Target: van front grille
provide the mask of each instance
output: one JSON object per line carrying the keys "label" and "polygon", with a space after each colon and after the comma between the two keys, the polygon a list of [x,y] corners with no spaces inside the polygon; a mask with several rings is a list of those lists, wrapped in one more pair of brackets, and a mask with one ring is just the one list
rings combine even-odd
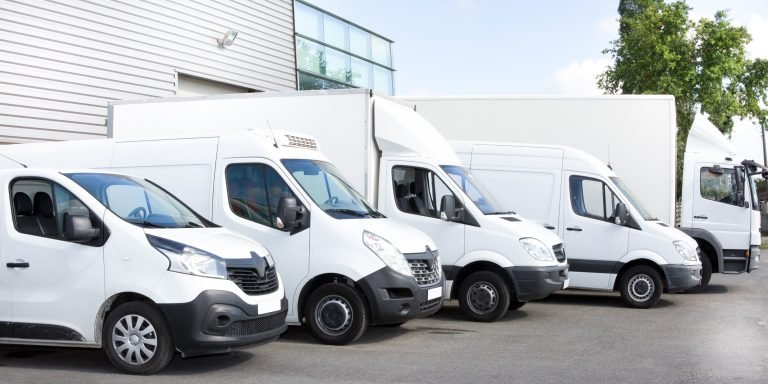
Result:
{"label": "van front grille", "polygon": [[275,267],[268,267],[265,271],[264,277],[259,277],[255,269],[253,268],[227,268],[229,280],[233,281],[242,291],[248,295],[262,295],[274,292],[278,289],[279,284]]}
{"label": "van front grille", "polygon": [[227,329],[225,332],[225,336],[251,336],[281,328],[285,323],[285,319],[287,314],[287,310],[284,310],[277,313],[264,316],[258,318],[233,322]]}
{"label": "van front grille", "polygon": [[566,256],[563,244],[561,243],[554,246],[553,245],[553,250],[556,258],[558,262],[563,262],[566,260]]}

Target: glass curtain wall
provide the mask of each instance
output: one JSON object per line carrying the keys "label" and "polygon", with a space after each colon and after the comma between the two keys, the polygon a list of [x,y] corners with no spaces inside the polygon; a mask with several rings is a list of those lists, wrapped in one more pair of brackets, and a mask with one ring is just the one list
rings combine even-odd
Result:
{"label": "glass curtain wall", "polygon": [[394,95],[394,89],[391,40],[374,33],[319,9],[300,0],[295,0],[295,22],[297,67],[300,90],[348,88],[352,87],[369,88],[388,95]]}

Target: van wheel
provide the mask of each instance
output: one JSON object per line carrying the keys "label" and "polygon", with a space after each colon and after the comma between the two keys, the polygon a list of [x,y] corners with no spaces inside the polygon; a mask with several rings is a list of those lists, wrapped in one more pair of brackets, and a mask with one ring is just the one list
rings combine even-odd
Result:
{"label": "van wheel", "polygon": [[707,253],[701,252],[699,257],[702,264],[701,283],[697,286],[688,289],[684,292],[691,293],[695,293],[702,292],[708,285],[712,275],[712,265]]}
{"label": "van wheel", "polygon": [[462,313],[470,319],[474,321],[489,322],[493,322],[498,320],[505,315],[510,306],[510,294],[506,284],[502,278],[496,273],[488,271],[479,271],[471,274],[462,282],[459,288],[459,302]]}
{"label": "van wheel", "polygon": [[130,302],[121,305],[114,309],[108,316],[104,324],[102,332],[103,348],[110,362],[118,368],[126,372],[134,374],[151,374],[159,371],[168,365],[172,359],[175,351],[173,342],[168,324],[162,313],[156,308],[145,302]]}
{"label": "van wheel", "polygon": [[356,341],[365,333],[369,322],[367,304],[361,293],[353,287],[339,283],[331,283],[320,286],[311,293],[306,304],[305,311],[312,335],[320,342],[333,345],[344,345]]}
{"label": "van wheel", "polygon": [[656,304],[660,299],[663,288],[661,276],[654,268],[644,265],[638,265],[627,270],[621,277],[620,290],[621,296],[625,303],[634,308],[649,308]]}

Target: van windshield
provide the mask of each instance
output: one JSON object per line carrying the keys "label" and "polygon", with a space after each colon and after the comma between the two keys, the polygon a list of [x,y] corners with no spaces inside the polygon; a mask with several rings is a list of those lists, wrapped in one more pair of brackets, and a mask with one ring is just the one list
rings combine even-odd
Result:
{"label": "van windshield", "polygon": [[612,182],[616,185],[623,195],[627,198],[629,203],[635,208],[644,220],[649,221],[654,221],[659,219],[652,215],[651,215],[645,207],[641,203],[639,199],[635,197],[630,190],[623,181],[623,180],[618,177],[609,177]]}
{"label": "van windshield", "polygon": [[211,225],[188,207],[172,195],[149,181],[123,175],[92,173],[70,173],[65,175],[81,186],[111,211],[127,222],[143,227],[166,228],[186,228],[207,227]]}
{"label": "van windshield", "polygon": [[485,215],[504,214],[513,214],[516,212],[508,211],[502,211],[498,208],[499,204],[494,200],[492,196],[473,176],[467,169],[457,166],[442,165],[441,167],[450,177],[453,181],[472,201]]}
{"label": "van windshield", "polygon": [[371,207],[360,194],[356,191],[341,177],[339,172],[332,164],[322,161],[302,159],[288,159],[281,161],[289,172],[320,209],[337,219],[364,218],[377,218],[385,216]]}

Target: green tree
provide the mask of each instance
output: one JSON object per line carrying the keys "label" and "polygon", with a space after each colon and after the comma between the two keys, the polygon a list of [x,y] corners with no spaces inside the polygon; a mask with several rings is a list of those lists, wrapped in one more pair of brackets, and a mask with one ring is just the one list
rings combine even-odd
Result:
{"label": "green tree", "polygon": [[746,28],[732,25],[726,11],[717,11],[712,19],[703,18],[697,22],[690,20],[689,13],[691,9],[684,0],[669,2],[661,0],[620,0],[618,9],[619,17],[619,38],[611,42],[611,46],[602,52],[614,58],[614,63],[598,77],[598,86],[607,93],[642,94],[669,94],[675,97],[677,120],[677,190],[679,196],[682,171],[682,161],[687,137],[697,109],[710,115],[710,119],[722,132],[729,134],[733,127],[733,117],[754,117],[765,120],[765,110],[761,108],[761,100],[764,107],[768,71],[764,60],[748,60],[745,48],[752,38]]}

